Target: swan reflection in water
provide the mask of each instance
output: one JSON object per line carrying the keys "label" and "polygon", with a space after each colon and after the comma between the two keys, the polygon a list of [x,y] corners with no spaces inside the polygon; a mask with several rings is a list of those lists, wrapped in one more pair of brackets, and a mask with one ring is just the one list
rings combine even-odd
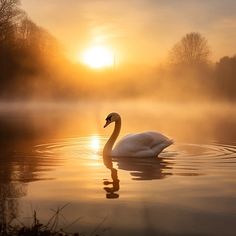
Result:
{"label": "swan reflection in water", "polygon": [[113,162],[117,162],[118,169],[129,171],[131,176],[132,176],[132,180],[146,180],[163,179],[171,175],[172,175],[171,168],[172,170],[171,164],[165,159],[160,157],[156,158],[130,158],[121,157],[117,158],[113,158]]}
{"label": "swan reflection in water", "polygon": [[[115,192],[119,191],[120,187],[120,182],[118,178],[118,171],[113,166],[112,160],[110,156],[106,155],[103,154],[103,162],[106,167],[111,170],[111,175],[112,181],[109,181],[105,179],[104,182],[103,182],[106,187],[104,187],[104,189],[106,192],[106,198],[119,198],[119,194]],[[108,187],[108,185],[112,185],[112,187]]]}
{"label": "swan reflection in water", "polygon": [[[172,175],[172,168],[170,163],[165,160],[166,159],[161,157],[155,158],[140,158],[118,157],[112,157],[108,155],[103,155],[103,162],[106,167],[110,170],[111,174],[112,181],[104,180],[104,185],[105,185],[104,189],[106,192],[106,198],[119,198],[118,192],[120,188],[120,181],[118,177],[118,173],[117,169],[113,167],[113,161],[117,163],[118,169],[129,171],[132,177],[132,180],[146,180],[163,179],[167,177]],[[109,184],[112,187],[108,187]]]}

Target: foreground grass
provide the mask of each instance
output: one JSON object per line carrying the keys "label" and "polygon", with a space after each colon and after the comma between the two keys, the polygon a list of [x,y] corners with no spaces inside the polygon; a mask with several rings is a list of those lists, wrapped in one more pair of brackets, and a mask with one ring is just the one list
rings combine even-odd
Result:
{"label": "foreground grass", "polygon": [[[86,236],[86,234],[77,232],[71,233],[67,232],[67,229],[79,221],[81,217],[78,218],[63,228],[58,229],[59,221],[59,219],[61,212],[68,204],[67,204],[62,207],[58,208],[57,210],[53,210],[54,212],[46,224],[41,224],[37,216],[37,214],[35,210],[34,209],[32,223],[29,227],[25,225],[21,222],[19,220],[17,224],[9,223],[11,224],[6,224],[0,223],[0,236]],[[105,219],[88,235],[93,236],[100,236],[96,233],[100,228],[105,220]]]}

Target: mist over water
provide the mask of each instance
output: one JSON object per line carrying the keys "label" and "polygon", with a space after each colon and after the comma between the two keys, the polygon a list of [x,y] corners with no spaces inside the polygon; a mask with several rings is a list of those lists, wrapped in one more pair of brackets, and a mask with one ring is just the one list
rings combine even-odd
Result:
{"label": "mist over water", "polygon": [[[113,102],[35,103],[2,103],[0,120],[1,138],[0,195],[0,216],[1,222],[8,222],[17,217],[27,224],[32,214],[31,206],[38,211],[38,216],[42,222],[47,222],[51,214],[50,209],[70,203],[63,211],[66,220],[61,220],[59,224],[61,228],[78,217],[83,218],[67,230],[81,230],[88,233],[104,220],[104,222],[98,231],[104,235],[119,235],[123,232],[127,235],[149,235],[153,234],[174,235],[234,235],[236,187],[236,112],[234,104],[226,103],[158,103],[151,100],[124,100]],[[120,138],[126,134],[151,130],[160,132],[175,140],[175,144],[166,149],[157,159],[134,159],[116,158],[112,160],[113,166],[117,171],[118,185],[112,181],[110,170],[103,163],[102,150],[105,143],[112,131],[112,127],[103,129],[106,115],[113,111],[120,112],[122,119],[122,125]]]}
{"label": "mist over water", "polygon": [[[78,231],[80,235],[110,235],[210,236],[235,236],[236,208],[236,86],[235,26],[235,4],[231,1],[182,1],[128,1],[61,1],[50,1],[14,0],[0,0],[0,193],[0,236],[10,229],[17,229],[23,225],[38,225],[35,215],[45,227],[59,207],[63,208],[51,227],[52,231],[62,229],[72,234]],[[128,134],[155,130],[174,140],[174,144],[168,147],[155,158],[108,157],[103,149],[114,128],[113,124],[104,129],[105,119],[110,112],[118,112],[123,120],[119,139]],[[196,24],[199,32],[195,32]]]}

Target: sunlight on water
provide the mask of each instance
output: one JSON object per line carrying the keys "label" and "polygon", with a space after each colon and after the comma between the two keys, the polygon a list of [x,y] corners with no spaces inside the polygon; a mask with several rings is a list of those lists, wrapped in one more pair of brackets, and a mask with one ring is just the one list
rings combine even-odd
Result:
{"label": "sunlight on water", "polygon": [[[101,154],[104,145],[108,137],[93,135],[69,139],[60,140],[35,146],[35,153],[40,153],[42,158],[51,158],[60,157],[65,163],[49,174],[54,180],[39,183],[31,184],[31,190],[23,201],[26,205],[30,203],[40,204],[46,218],[48,205],[62,205],[67,202],[73,202],[73,206],[66,209],[69,220],[76,216],[77,212],[87,216],[87,221],[96,226],[94,215],[101,217],[107,215],[112,208],[115,212],[110,215],[107,225],[124,229],[136,227],[142,232],[145,222],[139,222],[144,207],[148,209],[150,217],[158,212],[167,221],[173,205],[177,209],[192,209],[191,214],[197,216],[199,210],[208,212],[206,217],[202,212],[202,216],[206,222],[219,212],[225,217],[227,213],[230,220],[230,215],[236,208],[227,202],[232,196],[236,196],[235,183],[231,178],[236,176],[236,145],[219,143],[215,142],[202,144],[186,143],[177,143],[162,153],[158,159],[113,158],[113,163],[117,171],[117,178],[121,181],[118,186],[112,181],[109,170],[104,166]],[[191,225],[192,221],[184,211],[177,226],[173,221],[173,230],[177,229],[182,232],[178,225],[183,221],[184,229],[191,233],[191,227],[186,226],[186,221]],[[123,217],[124,211],[122,207],[125,202],[129,202],[128,212],[126,208],[128,227],[124,222],[117,224],[114,220],[115,215],[118,214]],[[115,205],[106,202],[106,198],[120,199],[117,203],[120,208],[115,210]],[[152,224],[152,230],[160,229],[169,230],[168,225]],[[209,225],[208,231],[216,235],[220,235]],[[87,208],[88,204],[92,207],[91,216]],[[160,221],[160,217],[155,214],[155,218]],[[45,192],[48,187],[51,191]],[[153,180],[160,181],[164,182],[153,182]],[[219,221],[223,219],[219,216]],[[201,232],[201,226],[198,231]],[[229,223],[229,231],[231,226]]]}
{"label": "sunlight on water", "polygon": [[90,139],[91,139],[90,144],[91,149],[96,152],[98,152],[101,147],[100,146],[100,140],[99,136],[91,136]]}
{"label": "sunlight on water", "polygon": [[[103,129],[103,122],[98,124],[87,115],[86,119],[75,114],[75,122],[69,122],[73,117],[70,113],[65,119],[60,121],[61,113],[42,116],[33,121],[23,115],[9,119],[9,115],[2,119],[2,157],[0,161],[0,219],[11,220],[14,215],[24,223],[31,215],[31,208],[36,209],[41,222],[47,222],[51,215],[50,209],[54,209],[65,204],[70,203],[63,212],[67,222],[72,222],[80,216],[84,218],[71,227],[71,231],[79,229],[90,234],[91,228],[95,228],[102,220],[106,219],[100,232],[101,235],[120,235],[124,232],[131,232],[136,235],[187,235],[196,235],[231,236],[235,229],[236,195],[236,145],[234,137],[235,131],[235,119],[229,120],[229,116],[225,113],[221,120],[214,120],[214,127],[208,123],[204,133],[198,123],[190,119],[189,123],[179,123],[176,125],[166,118],[159,118],[160,109],[157,113],[152,113],[145,119],[141,116],[132,120],[132,115],[126,111],[126,117],[123,130],[147,130],[147,125],[164,133],[168,131],[175,140],[175,144],[169,147],[156,158],[113,158],[107,161],[102,155],[102,150],[113,128]],[[107,164],[112,163],[113,169],[107,168]],[[57,227],[65,226],[62,220]],[[105,228],[109,228],[108,232],[101,231]]]}
{"label": "sunlight on water", "polygon": [[[236,163],[236,147],[233,145],[222,144],[218,143],[200,144],[177,143],[170,147],[160,155],[158,159],[132,158],[113,158],[113,161],[118,169],[129,171],[131,176],[135,179],[145,180],[150,179],[157,179],[173,175],[193,176],[194,175],[206,175],[213,171],[218,171],[218,168],[225,167],[229,171],[235,167]],[[84,137],[73,139],[66,139],[55,142],[36,146],[35,153],[40,153],[47,158],[48,154],[54,156],[58,156],[71,159],[75,162],[83,163],[89,166],[99,166],[105,168],[102,164],[102,148],[109,137],[94,135],[92,136]],[[231,166],[228,164],[234,164]]]}

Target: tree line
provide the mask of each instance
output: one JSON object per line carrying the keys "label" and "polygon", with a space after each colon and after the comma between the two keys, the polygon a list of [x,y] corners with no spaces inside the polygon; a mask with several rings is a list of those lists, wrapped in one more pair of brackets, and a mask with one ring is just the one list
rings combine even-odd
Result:
{"label": "tree line", "polygon": [[236,55],[231,57],[227,56],[221,58],[218,62],[214,63],[210,60],[211,50],[209,45],[207,39],[199,33],[193,32],[185,35],[172,49],[170,53],[170,63],[172,71],[172,77],[174,76],[177,81],[181,80],[180,76],[185,81],[180,81],[191,88],[191,82],[199,94],[204,93],[209,97],[220,98],[224,98],[230,100],[235,100],[236,98],[235,87],[236,89]]}
{"label": "tree line", "polygon": [[41,27],[35,24],[20,7],[20,0],[0,0],[0,98],[12,99],[17,98],[30,98],[35,96],[37,98],[56,98],[65,99],[69,98],[115,96],[119,97],[130,96],[145,96],[150,93],[160,99],[189,99],[208,98],[234,100],[236,99],[235,87],[236,83],[236,56],[225,56],[215,63],[211,62],[211,51],[207,39],[199,33],[195,32],[188,33],[178,42],[173,47],[170,51],[167,65],[160,67],[148,72],[142,73],[135,68],[121,72],[122,69],[113,70],[115,71],[94,73],[79,65],[74,65],[65,58],[61,45],[58,42],[51,34]]}
{"label": "tree line", "polygon": [[18,96],[27,97],[31,96],[34,92],[39,91],[38,86],[44,86],[47,88],[56,86],[51,78],[53,77],[52,72],[58,65],[59,61],[64,60],[61,51],[60,46],[56,39],[48,32],[34,23],[20,7],[20,0],[0,0],[0,80],[1,84],[0,89],[0,97],[14,98]]}

